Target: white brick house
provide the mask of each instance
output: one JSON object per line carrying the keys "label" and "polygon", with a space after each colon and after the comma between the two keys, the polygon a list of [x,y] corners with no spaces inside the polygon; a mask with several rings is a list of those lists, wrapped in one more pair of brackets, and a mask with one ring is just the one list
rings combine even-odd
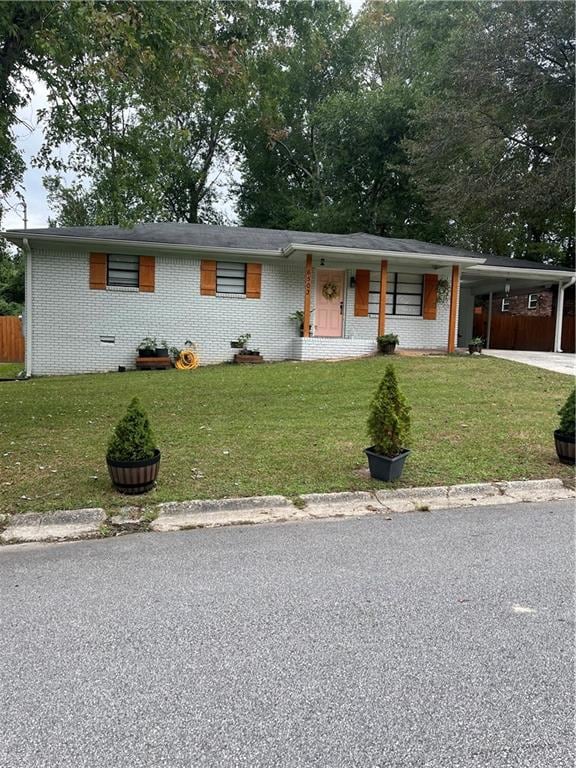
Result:
{"label": "white brick house", "polygon": [[[486,264],[486,257],[438,245],[366,235],[338,235],[182,224],[148,224],[125,230],[114,227],[97,227],[8,231],[5,236],[24,250],[27,258],[25,331],[26,343],[26,370],[29,375],[62,374],[116,370],[118,366],[134,367],[137,344],[148,335],[180,348],[188,338],[197,344],[202,364],[231,360],[233,352],[229,343],[243,333],[251,333],[250,345],[259,349],[265,360],[338,358],[375,352],[376,338],[381,332],[398,334],[401,347],[453,351],[457,343],[458,307],[461,275],[473,283],[499,278],[502,266]],[[305,311],[304,338],[300,337],[297,324],[288,317],[298,309]],[[554,280],[566,280],[567,273],[554,271]],[[522,262],[504,268],[518,274]],[[524,272],[537,272],[541,281],[543,270],[525,268]]]}

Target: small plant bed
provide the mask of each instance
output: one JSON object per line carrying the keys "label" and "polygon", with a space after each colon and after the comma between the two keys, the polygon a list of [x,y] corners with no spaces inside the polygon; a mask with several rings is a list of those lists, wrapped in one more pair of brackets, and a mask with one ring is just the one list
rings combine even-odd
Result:
{"label": "small plant bed", "polygon": [[164,357],[136,357],[136,368],[139,370],[147,370],[160,369],[165,370],[172,367],[172,362],[171,357],[168,355]]}
{"label": "small plant bed", "polygon": [[259,353],[254,351],[247,350],[242,352],[241,352],[234,355],[234,363],[239,364],[254,364],[263,363],[264,361],[263,357]]}
{"label": "small plant bed", "polygon": [[247,344],[251,337],[251,334],[247,333],[240,336],[234,341],[230,342],[232,347],[239,350],[233,357],[233,362],[236,364],[254,364],[261,363],[264,361],[258,350],[247,349]]}
{"label": "small plant bed", "polygon": [[[390,358],[375,357],[337,362],[300,362],[270,363],[256,367],[225,365],[198,367],[191,376],[174,369],[163,372],[161,387],[154,371],[39,378],[3,387],[0,426],[0,513],[100,507],[111,513],[126,505],[126,498],[112,489],[104,454],[111,434],[132,396],[137,396],[150,417],[163,460],[157,484],[148,494],[145,503],[273,494],[295,497],[307,493],[383,488],[381,482],[370,479],[362,450],[367,446],[366,423],[369,406]],[[572,377],[486,356],[400,357],[393,357],[397,376],[411,411],[411,453],[397,486],[422,486],[557,477],[571,482],[574,468],[558,462],[552,436],[559,423],[558,412],[573,388]]]}

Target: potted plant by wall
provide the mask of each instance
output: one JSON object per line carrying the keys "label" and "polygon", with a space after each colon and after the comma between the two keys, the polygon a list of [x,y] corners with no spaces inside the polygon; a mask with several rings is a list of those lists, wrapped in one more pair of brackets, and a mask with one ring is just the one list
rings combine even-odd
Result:
{"label": "potted plant by wall", "polygon": [[483,344],[484,342],[482,337],[473,337],[470,341],[468,346],[469,354],[480,353],[482,352]]}
{"label": "potted plant by wall", "polygon": [[304,310],[297,310],[289,316],[290,320],[298,324],[299,332],[299,336],[302,337],[304,336]]}
{"label": "potted plant by wall", "polygon": [[246,350],[248,342],[251,338],[251,334],[247,333],[245,334],[241,334],[237,339],[230,342],[231,348],[238,349],[243,351]]}
{"label": "potted plant by wall", "polygon": [[169,350],[167,341],[164,339],[160,341],[160,346],[155,348],[155,355],[158,357],[169,357]]}
{"label": "potted plant by wall", "polygon": [[260,354],[258,349],[248,349],[247,344],[252,335],[247,333],[239,336],[236,342],[231,343],[235,348],[239,349],[239,352],[235,354],[233,359],[234,363],[239,364],[245,363],[249,364],[262,363],[264,358]]}
{"label": "potted plant by wall", "polygon": [[120,493],[129,494],[137,494],[144,493],[152,489],[156,481],[161,455],[155,443],[149,420],[138,399],[134,397],[129,406],[126,413],[116,426],[109,443],[106,457],[109,474],[113,484]]}
{"label": "potted plant by wall", "polygon": [[575,465],[575,459],[576,421],[575,411],[576,407],[576,388],[574,388],[564,404],[558,412],[560,419],[559,428],[554,431],[554,435],[556,451],[560,462],[570,465]]}
{"label": "potted plant by wall", "polygon": [[399,341],[397,334],[386,334],[377,337],[377,342],[379,351],[383,354],[394,354],[396,346]]}
{"label": "potted plant by wall", "polygon": [[368,432],[373,445],[365,450],[368,460],[371,478],[391,482],[401,477],[404,463],[410,452],[406,447],[409,441],[410,425],[410,409],[398,385],[394,366],[388,363],[383,378],[371,402],[368,423]]}
{"label": "potted plant by wall", "polygon": [[138,354],[141,357],[156,357],[157,342],[156,338],[149,337],[145,337],[140,343],[137,348]]}

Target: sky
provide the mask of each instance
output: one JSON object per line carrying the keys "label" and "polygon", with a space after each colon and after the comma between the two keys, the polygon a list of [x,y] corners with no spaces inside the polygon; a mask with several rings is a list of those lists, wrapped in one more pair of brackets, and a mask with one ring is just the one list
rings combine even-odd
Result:
{"label": "sky", "polygon": [[[30,99],[27,105],[19,111],[18,117],[24,122],[16,131],[18,145],[27,164],[27,169],[24,175],[22,192],[27,206],[28,228],[48,227],[48,218],[51,214],[42,180],[47,173],[44,169],[32,167],[32,158],[39,152],[44,138],[43,127],[37,116],[37,112],[48,104],[46,87],[34,77],[30,77]],[[18,198],[11,196],[8,200],[9,207],[5,210],[2,219],[2,229],[20,229],[24,227],[22,205],[18,203]],[[355,15],[365,0],[347,0]],[[226,209],[225,213],[231,218],[234,214]]]}

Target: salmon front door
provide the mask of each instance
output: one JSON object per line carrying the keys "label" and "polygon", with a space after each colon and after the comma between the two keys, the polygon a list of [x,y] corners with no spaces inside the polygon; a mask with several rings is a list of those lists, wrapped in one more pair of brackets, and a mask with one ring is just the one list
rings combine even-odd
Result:
{"label": "salmon front door", "polygon": [[344,278],[344,270],[319,269],[317,273],[316,294],[315,329],[314,336],[333,337],[341,337],[343,324]]}

